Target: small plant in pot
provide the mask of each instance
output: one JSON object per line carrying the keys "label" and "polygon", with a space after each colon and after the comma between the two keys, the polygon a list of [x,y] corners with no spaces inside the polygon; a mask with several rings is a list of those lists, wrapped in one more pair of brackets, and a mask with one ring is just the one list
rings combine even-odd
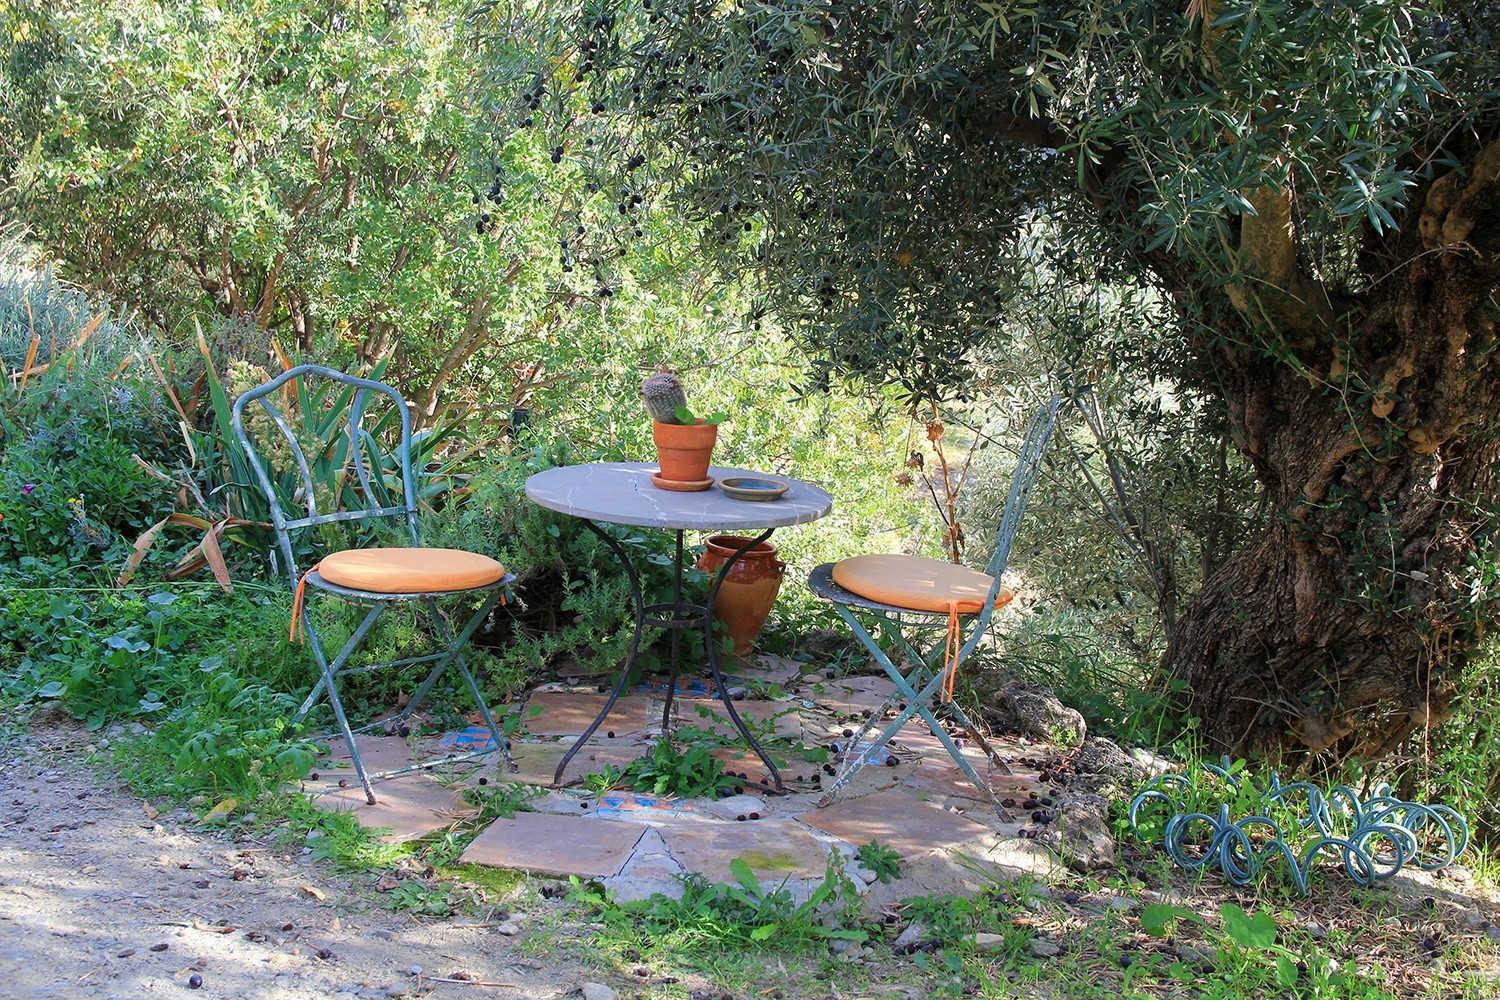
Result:
{"label": "small plant in pot", "polygon": [[660,488],[679,491],[707,490],[712,484],[708,471],[719,425],[727,416],[723,413],[714,413],[706,417],[696,417],[689,407],[682,383],[674,372],[662,370],[646,378],[641,387],[641,396],[653,421],[653,435],[658,452],[660,472],[652,476],[653,483]]}

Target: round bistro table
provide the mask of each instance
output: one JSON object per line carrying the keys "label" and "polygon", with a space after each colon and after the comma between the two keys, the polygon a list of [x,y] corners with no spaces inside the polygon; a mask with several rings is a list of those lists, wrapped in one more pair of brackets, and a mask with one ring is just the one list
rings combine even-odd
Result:
{"label": "round bistro table", "polygon": [[[655,463],[597,463],[553,468],[529,477],[524,488],[529,499],[541,507],[579,519],[613,551],[629,577],[636,612],[633,637],[618,680],[603,709],[559,762],[553,782],[558,785],[571,759],[595,733],[625,689],[647,625],[672,630],[670,673],[663,716],[663,739],[670,733],[670,718],[679,668],[679,641],[682,630],[700,629],[718,697],[736,729],[765,765],[777,791],[783,790],[779,771],[745,725],[729,695],[712,632],[712,610],[721,585],[735,562],[778,528],[811,522],[825,516],[833,506],[831,496],[819,487],[798,480],[740,469],[711,466],[709,474],[717,484],[727,477],[775,478],[789,484],[788,492],[776,501],[746,501],[731,499],[716,486],[698,492],[677,492],[656,488],[649,477],[659,468]],[[620,542],[599,527],[599,522],[675,532],[673,600],[669,603],[646,605],[639,576]],[[684,533],[689,530],[730,533],[759,532],[718,569],[704,605],[683,601]]]}

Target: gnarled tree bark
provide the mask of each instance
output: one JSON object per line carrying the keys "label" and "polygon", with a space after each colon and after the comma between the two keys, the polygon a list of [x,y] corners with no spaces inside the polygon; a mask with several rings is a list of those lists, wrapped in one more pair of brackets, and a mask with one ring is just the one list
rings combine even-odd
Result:
{"label": "gnarled tree bark", "polygon": [[[1291,747],[1371,758],[1392,749],[1416,729],[1448,714],[1452,684],[1483,623],[1464,611],[1481,539],[1490,531],[1488,513],[1457,498],[1496,496],[1500,438],[1500,358],[1496,350],[1500,284],[1500,142],[1493,142],[1421,191],[1389,248],[1394,264],[1346,307],[1340,321],[1320,331],[1295,318],[1283,325],[1300,333],[1287,358],[1215,349],[1214,357],[1239,440],[1273,501],[1273,516],[1262,537],[1215,571],[1186,610],[1170,673],[1188,683],[1190,708],[1214,743],[1232,754],[1275,753]],[[1256,320],[1254,306],[1222,316],[1223,326]],[[1273,301],[1272,309],[1291,311],[1301,296]],[[1308,288],[1302,277],[1278,288]]]}

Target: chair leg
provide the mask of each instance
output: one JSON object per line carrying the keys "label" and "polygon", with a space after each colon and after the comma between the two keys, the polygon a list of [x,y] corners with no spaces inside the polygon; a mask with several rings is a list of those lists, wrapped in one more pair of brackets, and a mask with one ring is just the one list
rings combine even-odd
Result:
{"label": "chair leg", "polygon": [[[456,666],[490,733],[494,746],[502,755],[510,772],[518,770],[505,741],[462,654],[462,648],[498,602],[501,594],[497,591],[488,598],[474,614],[455,639],[434,598],[425,598],[424,603],[429,617],[441,641],[445,643],[446,652],[429,673],[398,717],[399,721],[406,721],[426,697],[438,679],[450,664]],[[450,757],[445,762],[480,756],[489,751],[481,751],[475,754]]]}
{"label": "chair leg", "polygon": [[310,709],[321,687],[326,692],[338,726],[344,738],[368,804],[374,805],[377,801],[335,683],[337,672],[362,642],[387,605],[377,604],[368,614],[332,662],[328,660],[310,615],[304,617],[306,640],[320,669],[321,678],[296,716],[296,721],[300,721]]}
{"label": "chair leg", "polygon": [[325,688],[332,689],[332,681],[349,657],[362,642],[386,608],[387,604],[377,604],[372,607],[338,655],[331,664],[327,660],[320,640],[317,636],[308,607],[305,603],[302,610],[302,623],[306,639],[320,668],[320,677],[293,717],[293,725],[299,724],[314,707]]}
{"label": "chair leg", "polygon": [[[912,717],[919,716],[978,790],[982,790],[997,808],[1001,808],[987,781],[981,779],[971,763],[960,751],[929,705],[943,684],[942,672],[931,667],[928,660],[900,631],[898,627],[883,616],[876,617],[881,632],[905,650],[913,663],[911,671],[905,674],[893,663],[870,633],[846,606],[836,604],[835,609],[893,682],[896,690],[877,713],[873,714],[849,742],[844,763],[833,784],[817,802],[820,807],[830,804],[837,794],[870,759],[874,758]],[[904,696],[907,705],[881,732],[869,749],[851,756],[850,752],[893,704]],[[982,746],[992,762],[1009,773],[1008,769],[958,706],[950,703],[947,707],[968,734]]]}

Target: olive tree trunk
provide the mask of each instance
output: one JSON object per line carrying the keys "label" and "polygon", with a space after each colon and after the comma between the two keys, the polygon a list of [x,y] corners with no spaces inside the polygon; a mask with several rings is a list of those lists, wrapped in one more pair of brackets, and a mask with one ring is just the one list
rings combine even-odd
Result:
{"label": "olive tree trunk", "polygon": [[[1217,347],[1213,355],[1239,441],[1272,499],[1273,517],[1261,536],[1211,576],[1186,610],[1166,668],[1188,685],[1190,710],[1216,748],[1239,755],[1298,749],[1378,757],[1421,727],[1448,715],[1453,680],[1463,671],[1486,627],[1470,598],[1495,583],[1496,469],[1500,453],[1500,359],[1496,349],[1500,299],[1500,142],[1416,193],[1400,233],[1365,246],[1360,270],[1371,277],[1365,290],[1335,305],[1337,321],[1305,315],[1286,323],[1285,349],[1276,359]],[[1277,283],[1306,304],[1295,279]]]}

